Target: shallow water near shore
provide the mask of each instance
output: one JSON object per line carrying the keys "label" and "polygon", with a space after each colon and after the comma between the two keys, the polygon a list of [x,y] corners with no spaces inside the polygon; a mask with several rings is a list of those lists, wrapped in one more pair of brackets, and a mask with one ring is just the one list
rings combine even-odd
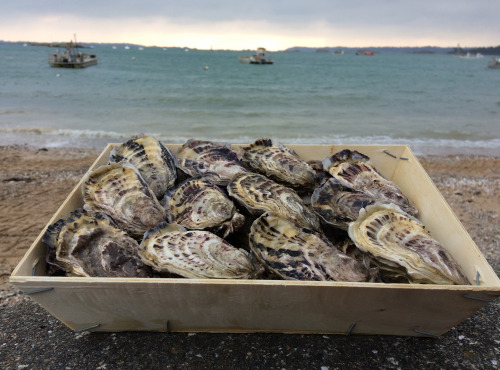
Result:
{"label": "shallow water near shore", "polygon": [[119,142],[140,132],[154,135],[166,142],[181,143],[192,137],[235,143],[245,143],[260,137],[270,137],[286,143],[327,144],[408,144],[417,154],[478,154],[500,156],[500,71],[487,69],[488,58],[468,60],[445,54],[376,54],[372,56],[358,56],[351,54],[271,52],[275,65],[249,65],[238,63],[238,56],[249,52],[147,48],[100,45],[83,51],[98,54],[99,65],[80,70],[50,68],[47,61],[48,55],[54,48],[16,44],[0,44],[0,57],[3,72],[0,84],[0,145],[25,144],[50,147],[70,146],[102,148],[107,142]]}

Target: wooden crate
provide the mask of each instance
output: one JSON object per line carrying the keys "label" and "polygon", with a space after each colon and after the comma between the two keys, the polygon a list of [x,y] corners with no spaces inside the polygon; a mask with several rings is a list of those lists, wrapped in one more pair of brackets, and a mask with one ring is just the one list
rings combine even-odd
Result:
{"label": "wooden crate", "polygon": [[[289,145],[305,159],[322,159],[344,148],[355,149],[369,156],[384,176],[396,182],[420,212],[421,219],[435,238],[440,241],[462,267],[472,286],[458,286],[364,283],[255,280],[168,279],[120,278],[49,277],[45,273],[45,247],[41,241],[43,230],[12,274],[9,281],[74,331],[82,329],[107,332],[122,331],[260,332],[378,334],[418,336],[441,335],[500,295],[500,281],[479,250],[415,157],[407,146],[348,145]],[[79,183],[49,222],[51,224],[83,204]],[[113,144],[109,144],[88,171],[106,163]],[[168,145],[174,153],[180,145]]]}

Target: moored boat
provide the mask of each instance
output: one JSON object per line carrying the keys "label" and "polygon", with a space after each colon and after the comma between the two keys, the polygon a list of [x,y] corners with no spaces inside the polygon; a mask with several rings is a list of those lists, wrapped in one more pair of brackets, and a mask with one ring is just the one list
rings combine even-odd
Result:
{"label": "moored boat", "polygon": [[465,54],[458,55],[459,58],[466,59],[479,59],[485,57],[480,53],[472,54],[469,52],[468,52]]}
{"label": "moored boat", "polygon": [[374,55],[374,52],[369,50],[360,50],[355,53],[357,55]]}
{"label": "moored boat", "polygon": [[79,47],[76,41],[76,36],[75,38],[75,42],[72,40],[64,45],[66,51],[62,53],[60,52],[59,47],[55,53],[49,54],[49,63],[51,67],[66,68],[83,68],[97,64],[98,59],[95,54],[88,54],[80,52],[76,50]]}
{"label": "moored boat", "polygon": [[269,58],[266,54],[266,49],[262,47],[259,47],[256,52],[256,54],[249,56],[241,56],[239,57],[239,61],[240,63],[253,64],[273,64],[274,62],[273,60]]}
{"label": "moored boat", "polygon": [[492,69],[500,69],[500,58],[497,57],[493,57],[488,64],[488,67]]}

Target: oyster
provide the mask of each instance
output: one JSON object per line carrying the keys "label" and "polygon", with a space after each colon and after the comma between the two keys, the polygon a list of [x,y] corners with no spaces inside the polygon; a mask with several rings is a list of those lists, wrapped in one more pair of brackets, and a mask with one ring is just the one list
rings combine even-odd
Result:
{"label": "oyster", "polygon": [[113,219],[119,226],[134,236],[142,237],[145,231],[153,227],[165,219],[165,211],[144,180],[134,166],[126,162],[122,162],[102,166],[89,174],[82,184],[82,192],[86,210],[104,213]]}
{"label": "oyster", "polygon": [[293,280],[313,280],[326,281],[324,280],[363,282],[369,279],[369,271],[363,264],[336,249],[323,235],[306,228],[298,227],[281,215],[274,213],[265,213],[253,223],[249,237],[251,249],[259,260],[272,271],[284,279]]}
{"label": "oyster", "polygon": [[326,158],[323,163],[328,172],[344,186],[356,190],[361,191],[371,196],[377,201],[384,203],[393,203],[401,207],[407,213],[414,216],[418,215],[418,211],[415,207],[411,205],[408,199],[402,192],[396,184],[385,178],[368,162],[367,157],[357,152],[352,152],[348,150],[344,150],[329,158]]}
{"label": "oyster", "polygon": [[243,147],[241,149],[243,161],[249,165],[249,167],[258,172],[273,180],[300,191],[304,191],[313,188],[315,184],[315,172],[308,163],[301,159],[295,151],[279,143],[275,143],[270,139],[259,139],[249,146]]}
{"label": "oyster", "polygon": [[249,279],[259,276],[263,271],[263,267],[254,261],[248,252],[234,247],[221,238],[207,231],[188,231],[180,225],[163,222],[148,231],[140,245],[139,254],[144,263],[150,265],[157,271],[174,273],[189,278]]}
{"label": "oyster", "polygon": [[319,160],[310,160],[306,162],[313,170],[315,173],[315,182],[316,186],[321,186],[327,181],[330,176],[329,175],[325,170],[323,166],[323,161]]}
{"label": "oyster", "polygon": [[406,214],[398,207],[394,205],[383,205],[377,203],[362,210],[357,221],[351,223],[348,230],[349,236],[361,250],[370,254],[375,258],[381,268],[391,271],[400,270],[405,273],[408,280],[413,283],[458,284],[470,284],[452,257],[442,245],[432,238],[422,223],[415,218]]}
{"label": "oyster", "polygon": [[177,177],[176,167],[173,155],[166,146],[161,143],[158,139],[148,136],[137,136],[112,149],[109,159],[111,163],[117,163],[125,160],[134,165],[145,180],[157,198],[161,198],[167,190],[173,186]]}
{"label": "oyster", "polygon": [[336,166],[344,162],[353,163],[361,162],[370,163],[370,158],[367,156],[355,150],[345,149],[336,153],[329,158],[327,163],[325,167],[332,166]]}
{"label": "oyster", "polygon": [[312,205],[313,209],[321,218],[326,224],[347,230],[350,222],[355,221],[358,217],[359,211],[367,206],[375,203],[375,199],[371,196],[363,192],[354,190],[343,186],[337,179],[330,178],[323,186],[315,189],[311,198]]}
{"label": "oyster", "polygon": [[47,246],[46,261],[49,265],[48,266],[49,275],[56,274],[58,269],[65,271],[65,267],[61,263],[57,261],[56,254],[58,243],[58,239],[61,229],[67,224],[72,222],[81,217],[82,214],[87,213],[83,209],[79,208],[70,213],[67,219],[60,219],[48,226],[42,237],[42,242]]}
{"label": "oyster", "polygon": [[138,255],[138,243],[122,230],[118,228],[111,219],[100,213],[87,212],[77,208],[66,220],[61,219],[48,228],[43,239],[50,249],[55,249],[55,263],[70,275],[76,276],[107,277],[152,277],[152,271],[150,267],[143,264]]}
{"label": "oyster", "polygon": [[233,202],[228,197],[219,187],[208,180],[201,177],[194,177],[186,180],[175,188],[165,194],[163,201],[163,205],[167,212],[167,218],[170,223],[177,223],[189,229],[204,229],[209,230],[215,233],[221,233],[224,238],[239,228],[244,224],[245,220],[244,216],[237,212]]}
{"label": "oyster", "polygon": [[380,275],[380,270],[376,262],[370,254],[364,252],[357,248],[354,242],[345,234],[345,238],[336,242],[335,244],[336,248],[348,256],[356,260],[362,264],[369,272],[370,277],[369,282],[382,282],[383,275]]}
{"label": "oyster", "polygon": [[254,173],[241,174],[236,175],[228,186],[228,191],[229,195],[240,203],[253,215],[260,215],[268,211],[280,213],[301,226],[305,226],[314,230],[320,231],[319,218],[309,209],[295,191],[285,186],[279,184],[262,175]]}
{"label": "oyster", "polygon": [[218,185],[226,186],[236,174],[249,172],[245,167],[239,155],[228,146],[221,144],[208,141],[193,140],[189,140],[177,151],[177,159],[179,168],[189,175],[194,176],[202,175],[209,179],[213,182]]}

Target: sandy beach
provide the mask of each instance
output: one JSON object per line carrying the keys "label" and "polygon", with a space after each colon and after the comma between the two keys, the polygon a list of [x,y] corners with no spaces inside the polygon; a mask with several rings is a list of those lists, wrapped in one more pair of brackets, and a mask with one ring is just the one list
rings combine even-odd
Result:
{"label": "sandy beach", "polygon": [[[8,282],[9,275],[54,213],[101,151],[96,149],[40,148],[21,146],[0,146],[1,165],[0,176],[0,304],[2,311],[2,325],[6,326],[6,319],[21,318],[32,310],[38,312],[40,323],[50,321],[62,333],[71,337],[75,346],[78,341],[71,332],[15,290]],[[430,176],[483,254],[497,272],[500,258],[500,158],[481,156],[427,156],[418,158]],[[499,324],[497,302],[489,305],[485,320],[473,323],[493,326],[492,333],[498,337],[498,331],[493,328]],[[479,363],[484,365],[493,364],[498,360],[498,352],[492,347],[486,349],[489,357],[482,358]],[[17,364],[23,364],[21,353],[9,353],[4,368],[17,368],[15,358],[19,358]],[[218,341],[225,339],[229,343],[234,336],[202,334],[196,337]],[[1,335],[0,353],[10,346],[6,337]],[[25,325],[35,325],[38,332],[41,324],[31,317]],[[284,335],[273,335],[268,338],[288,338]],[[298,363],[292,368],[309,368]],[[248,348],[240,351],[251,353],[256,350]],[[428,339],[419,339],[428,348]],[[152,334],[137,334],[139,339]],[[117,334],[105,334],[111,340]],[[239,338],[256,338],[248,334]],[[175,352],[183,351],[177,345]],[[358,340],[366,344],[367,338]],[[123,334],[129,338],[135,334]],[[307,338],[307,336],[298,336],[295,338]],[[56,339],[45,338],[49,342]],[[389,360],[387,368],[392,366]],[[187,341],[187,334],[182,334]],[[259,334],[259,339],[266,336]],[[398,359],[395,352],[393,358]],[[43,332],[48,332],[45,326]]]}

